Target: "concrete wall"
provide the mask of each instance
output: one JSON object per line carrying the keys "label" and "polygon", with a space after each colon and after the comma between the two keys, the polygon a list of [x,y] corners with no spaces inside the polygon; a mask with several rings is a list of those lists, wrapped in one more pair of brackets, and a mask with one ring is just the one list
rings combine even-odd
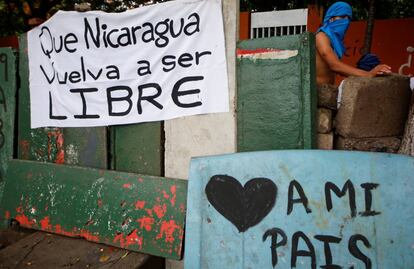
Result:
{"label": "concrete wall", "polygon": [[[199,156],[203,156],[215,154],[232,153],[236,152],[236,128],[235,103],[236,81],[236,42],[238,38],[238,27],[239,1],[235,0],[223,0],[223,10],[228,76],[229,80],[230,112],[226,113],[213,114],[194,116],[166,121],[164,126],[165,130],[165,176],[186,179],[188,178],[189,164],[191,157]],[[167,260],[166,265],[166,269],[174,269],[183,268],[183,263],[171,260]]]}
{"label": "concrete wall", "polygon": [[411,95],[408,76],[393,75],[389,76],[369,78],[351,77],[344,80],[343,87],[342,96],[339,109],[335,106],[338,90],[333,86],[318,87],[319,102],[318,117],[318,149],[330,149],[351,150],[385,152],[397,153],[399,149],[404,128],[407,117]]}

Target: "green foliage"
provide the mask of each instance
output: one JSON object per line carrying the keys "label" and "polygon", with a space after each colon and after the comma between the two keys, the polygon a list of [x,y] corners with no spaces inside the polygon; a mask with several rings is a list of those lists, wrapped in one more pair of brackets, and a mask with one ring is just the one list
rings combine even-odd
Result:
{"label": "green foliage", "polygon": [[59,10],[75,10],[75,6],[83,3],[83,5],[88,4],[91,10],[101,10],[107,12],[121,12],[126,10],[144,5],[160,2],[169,1],[167,0],[34,0],[30,1],[18,0],[0,0],[0,37],[13,35],[25,32],[46,20]]}
{"label": "green foliage", "polygon": [[16,34],[21,32],[24,27],[24,19],[21,10],[15,1],[8,1],[0,0],[0,36],[8,36]]}
{"label": "green foliage", "polygon": [[[296,0],[280,1],[268,0],[240,0],[240,11],[251,11],[256,12],[265,11],[280,10],[306,8],[310,4],[316,4],[326,8],[338,0],[301,0],[303,1]],[[401,18],[414,17],[414,0],[376,0],[376,8],[375,19]],[[368,0],[342,0],[347,2],[352,6],[354,15],[354,20],[366,20],[368,16]]]}

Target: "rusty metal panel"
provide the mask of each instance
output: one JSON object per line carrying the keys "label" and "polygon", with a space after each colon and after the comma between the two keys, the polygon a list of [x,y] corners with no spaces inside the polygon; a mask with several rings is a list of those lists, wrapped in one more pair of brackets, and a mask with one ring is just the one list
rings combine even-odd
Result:
{"label": "rusty metal panel", "polygon": [[[13,158],[14,144],[14,129],[16,98],[16,59],[12,49],[8,48],[0,48],[0,202],[2,197],[5,181],[5,174],[8,167],[8,163],[7,161]],[[3,216],[0,216],[0,223],[2,223]]]}
{"label": "rusty metal panel", "polygon": [[103,170],[20,160],[11,160],[6,178],[5,193],[3,199],[3,214],[8,219],[15,219],[24,227],[41,230],[73,237],[82,237],[90,241],[102,243],[153,255],[176,259],[180,258],[181,254],[186,206],[186,199],[187,181],[106,170]]}
{"label": "rusty metal panel", "polygon": [[20,86],[18,96],[18,158],[20,159],[33,160],[45,162],[64,163],[64,143],[63,132],[61,128],[44,128],[30,129],[30,105],[28,60],[27,49],[27,34],[23,34],[19,36],[19,64]]}
{"label": "rusty metal panel", "polygon": [[243,153],[218,156],[194,158],[190,170],[186,227],[185,269],[210,268],[230,269],[237,268],[285,269],[292,268],[302,269],[333,268],[408,269],[414,266],[414,225],[414,213],[412,202],[414,191],[414,158],[409,156],[379,153],[356,152],[291,150]]}

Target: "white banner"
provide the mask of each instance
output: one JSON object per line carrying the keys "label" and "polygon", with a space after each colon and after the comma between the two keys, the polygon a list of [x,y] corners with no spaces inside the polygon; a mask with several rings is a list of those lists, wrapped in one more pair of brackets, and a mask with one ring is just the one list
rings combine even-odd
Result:
{"label": "white banner", "polygon": [[28,33],[28,49],[30,80],[31,128],[51,126],[66,127],[99,126],[165,120],[182,116],[229,111],[227,75],[221,0],[179,0],[143,7],[121,13],[108,13],[93,11],[84,13],[60,11],[46,22]]}

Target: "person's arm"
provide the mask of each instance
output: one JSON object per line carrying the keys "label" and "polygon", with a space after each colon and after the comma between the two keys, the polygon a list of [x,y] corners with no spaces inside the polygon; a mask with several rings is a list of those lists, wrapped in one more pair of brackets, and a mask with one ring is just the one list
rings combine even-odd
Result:
{"label": "person's arm", "polygon": [[316,47],[317,51],[321,57],[328,65],[331,70],[336,73],[346,76],[371,77],[382,74],[386,73],[390,73],[390,67],[384,64],[377,65],[375,68],[368,72],[361,69],[356,68],[349,65],[340,61],[330,45],[330,41],[326,34],[320,31],[316,36]]}

